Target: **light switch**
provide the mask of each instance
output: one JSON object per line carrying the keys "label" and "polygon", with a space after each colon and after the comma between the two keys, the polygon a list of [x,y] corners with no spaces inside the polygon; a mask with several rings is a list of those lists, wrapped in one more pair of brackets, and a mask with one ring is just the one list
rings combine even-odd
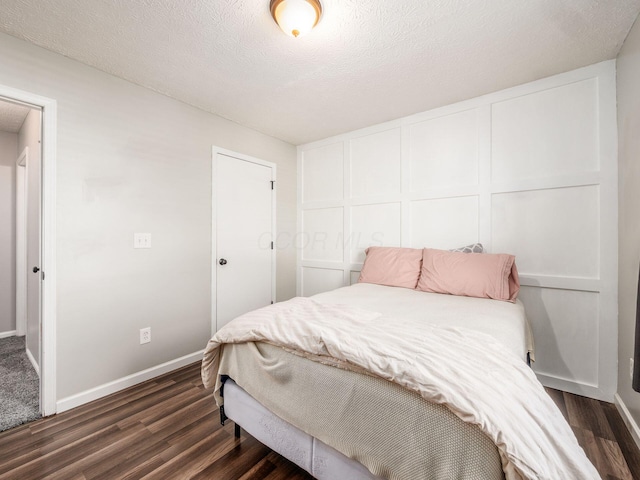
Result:
{"label": "light switch", "polygon": [[151,233],[134,233],[134,248],[138,249],[139,248],[151,248]]}

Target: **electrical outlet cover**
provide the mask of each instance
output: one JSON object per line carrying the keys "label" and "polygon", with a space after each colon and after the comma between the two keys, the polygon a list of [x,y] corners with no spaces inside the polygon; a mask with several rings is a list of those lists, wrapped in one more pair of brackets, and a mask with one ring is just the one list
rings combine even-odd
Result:
{"label": "electrical outlet cover", "polygon": [[140,344],[143,344],[150,343],[151,339],[151,331],[150,327],[145,327],[147,328],[140,329]]}
{"label": "electrical outlet cover", "polygon": [[139,249],[146,249],[151,248],[151,233],[134,233],[134,248]]}

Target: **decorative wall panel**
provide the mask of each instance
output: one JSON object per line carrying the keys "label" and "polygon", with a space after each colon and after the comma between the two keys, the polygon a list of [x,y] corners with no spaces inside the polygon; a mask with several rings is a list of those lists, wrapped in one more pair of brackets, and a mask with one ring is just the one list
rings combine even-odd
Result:
{"label": "decorative wall panel", "polygon": [[350,238],[351,262],[356,263],[363,263],[365,256],[364,250],[370,246],[400,246],[401,227],[401,207],[400,203],[394,203],[390,204],[379,204],[355,206],[351,210],[351,221]]}
{"label": "decorative wall panel", "polygon": [[599,186],[583,186],[496,194],[492,197],[492,250],[496,252],[508,252],[516,255],[518,259],[518,267],[522,274],[571,276],[597,279],[599,266]]}
{"label": "decorative wall panel", "polygon": [[535,365],[537,373],[547,376],[553,376],[594,386],[598,385],[598,354],[584,355],[584,352],[597,352],[599,331],[599,293],[524,286],[521,290],[519,297],[525,306],[535,339],[536,359]]}
{"label": "decorative wall panel", "polygon": [[491,128],[492,134],[492,177],[494,181],[504,181],[562,175],[576,174],[598,170],[598,83],[595,77],[583,81],[538,92],[493,104]]}
{"label": "decorative wall panel", "polygon": [[440,199],[423,200],[411,202],[411,247],[420,248],[428,247],[442,249],[450,249],[478,242],[479,238],[479,221],[478,196],[470,196]]}
{"label": "decorative wall panel", "polygon": [[304,232],[300,237],[303,243],[302,248],[304,260],[315,260],[335,262],[343,262],[343,256],[344,247],[343,236],[343,208],[325,208],[319,209],[306,210],[303,216]]}
{"label": "decorative wall panel", "polygon": [[419,122],[408,127],[410,139],[409,151],[411,175],[411,191],[421,191],[444,186],[476,185],[478,181],[478,113],[476,109]]}
{"label": "decorative wall panel", "polygon": [[[342,244],[300,246],[298,290],[306,295],[357,282],[367,245],[382,245],[449,249],[480,241],[489,253],[515,253],[522,286],[521,296],[533,326],[538,351],[533,368],[544,384],[579,394],[611,401],[616,388],[617,364],[617,145],[615,81],[615,62],[607,62],[521,86],[299,147],[299,226],[307,238],[342,238]],[[310,267],[332,269],[330,273],[307,272]]]}
{"label": "decorative wall panel", "polygon": [[339,288],[343,286],[343,274],[342,270],[337,270],[317,268],[306,267],[302,269],[302,274],[304,282],[304,291],[301,293],[305,296],[309,296],[329,290]]}
{"label": "decorative wall panel", "polygon": [[351,155],[351,197],[368,197],[387,194],[399,194],[401,190],[401,130],[398,128],[357,138],[350,141]]}
{"label": "decorative wall panel", "polygon": [[303,198],[304,202],[308,202],[332,200],[341,200],[343,197],[343,144],[342,142],[309,150],[306,155],[302,163],[303,187]]}

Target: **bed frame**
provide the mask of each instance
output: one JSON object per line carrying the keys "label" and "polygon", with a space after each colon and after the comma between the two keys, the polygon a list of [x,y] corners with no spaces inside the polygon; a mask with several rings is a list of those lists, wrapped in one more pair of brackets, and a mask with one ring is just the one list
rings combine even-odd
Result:
{"label": "bed frame", "polygon": [[220,408],[221,424],[229,419],[235,422],[235,436],[240,437],[240,426],[259,441],[305,470],[318,480],[334,480],[340,478],[354,480],[382,480],[357,461],[349,458],[316,438],[311,436],[272,413],[229,378],[225,381],[223,390],[224,406]]}

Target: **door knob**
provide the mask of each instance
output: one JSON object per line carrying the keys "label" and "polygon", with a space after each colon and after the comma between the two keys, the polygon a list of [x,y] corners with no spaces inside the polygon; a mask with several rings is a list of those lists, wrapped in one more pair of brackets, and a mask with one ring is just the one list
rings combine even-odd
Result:
{"label": "door knob", "polygon": [[39,267],[35,266],[34,266],[32,271],[34,272],[32,273],[38,273],[40,271]]}
{"label": "door knob", "polygon": [[227,260],[223,258],[222,257],[219,261],[220,266],[221,265],[225,265],[227,264]]}

